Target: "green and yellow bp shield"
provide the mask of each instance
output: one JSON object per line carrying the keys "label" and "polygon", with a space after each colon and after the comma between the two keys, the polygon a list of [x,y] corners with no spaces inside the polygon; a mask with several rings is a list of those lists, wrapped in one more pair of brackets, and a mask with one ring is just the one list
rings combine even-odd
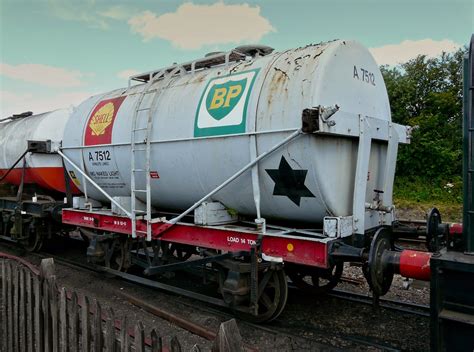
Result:
{"label": "green and yellow bp shield", "polygon": [[246,117],[248,101],[253,84],[259,69],[226,76],[214,78],[209,81],[201,97],[196,113],[194,133],[195,137],[243,133],[246,129]]}

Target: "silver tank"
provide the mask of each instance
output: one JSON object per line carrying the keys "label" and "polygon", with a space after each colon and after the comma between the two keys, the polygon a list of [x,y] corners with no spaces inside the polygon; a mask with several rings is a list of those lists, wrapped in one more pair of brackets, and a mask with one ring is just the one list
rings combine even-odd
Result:
{"label": "silver tank", "polygon": [[[72,109],[61,109],[45,113],[8,120],[4,122],[0,122],[0,176],[7,172],[8,170],[27,149],[27,140],[50,140],[54,143],[59,144],[62,140],[66,123],[72,113]],[[61,192],[65,192],[64,172],[61,157],[56,154],[47,154],[27,153],[25,156],[25,176],[24,181],[27,183],[34,183],[44,188]],[[5,180],[6,182],[17,185],[21,184],[22,174],[23,162],[19,162]]]}
{"label": "silver tank", "polygon": [[[144,109],[141,113],[146,114],[155,94],[157,106],[153,113],[151,136],[152,206],[163,209],[184,210],[252,160],[252,148],[256,146],[257,154],[263,153],[300,127],[303,108],[339,105],[341,112],[365,115],[391,121],[389,101],[381,72],[369,51],[356,42],[339,40],[246,59],[177,75],[170,79],[158,80],[151,86],[140,107]],[[351,215],[358,140],[341,137],[310,134],[302,136],[262,160],[258,166],[262,217],[317,223],[326,215],[341,216]],[[131,150],[132,120],[140,94],[146,85],[141,84],[92,97],[79,105],[70,118],[65,130],[63,141],[64,152],[96,182],[112,196],[131,196]],[[256,211],[250,170],[211,198],[242,214],[254,216]],[[371,202],[375,195],[372,190],[382,189],[386,145],[378,144],[372,148],[368,178],[367,201]],[[103,195],[88,184],[87,190],[90,197],[106,202]],[[145,189],[145,176],[137,178],[138,188]],[[76,185],[84,191],[84,180],[77,176]],[[67,164],[68,170],[74,172],[74,168]],[[145,160],[138,160],[137,164],[143,165]]]}

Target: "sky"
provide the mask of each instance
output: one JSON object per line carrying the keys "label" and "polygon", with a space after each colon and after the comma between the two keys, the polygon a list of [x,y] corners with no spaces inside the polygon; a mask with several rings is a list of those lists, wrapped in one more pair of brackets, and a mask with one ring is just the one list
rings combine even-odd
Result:
{"label": "sky", "polygon": [[162,68],[176,62],[191,61],[213,51],[227,51],[241,44],[263,44],[281,50],[334,39],[354,39],[369,48],[379,64],[395,65],[420,55],[436,56],[444,51],[451,52],[467,44],[474,29],[474,0],[321,0],[203,1],[140,0],[130,1],[94,0],[0,0],[0,119],[12,114],[30,110],[37,113],[78,104],[91,95],[126,86],[130,75]]}

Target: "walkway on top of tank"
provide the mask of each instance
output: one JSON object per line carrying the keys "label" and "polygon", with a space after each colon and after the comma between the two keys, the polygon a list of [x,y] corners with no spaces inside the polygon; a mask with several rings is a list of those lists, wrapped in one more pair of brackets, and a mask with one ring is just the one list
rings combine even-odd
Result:
{"label": "walkway on top of tank", "polygon": [[151,71],[134,75],[129,78],[129,88],[131,85],[131,81],[136,81],[145,83],[152,79],[158,79],[157,74],[160,73],[168,73],[179,67],[179,68],[185,72],[208,68],[222,64],[243,60],[247,57],[265,56],[273,52],[275,50],[270,47],[262,45],[243,45],[235,48],[228,52],[223,52],[211,53],[200,59],[180,64],[174,64],[166,68]]}

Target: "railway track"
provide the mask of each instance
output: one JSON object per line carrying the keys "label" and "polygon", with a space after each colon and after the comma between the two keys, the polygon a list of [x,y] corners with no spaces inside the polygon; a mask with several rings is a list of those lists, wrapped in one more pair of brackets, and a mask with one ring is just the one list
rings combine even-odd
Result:
{"label": "railway track", "polygon": [[[257,330],[279,336],[285,336],[291,339],[302,339],[313,344],[322,345],[321,340],[327,339],[328,331],[317,327],[299,323],[288,324],[278,321],[270,324],[260,325],[241,320],[238,324],[243,325],[252,330]],[[151,305],[137,297],[126,294],[122,298],[139,307],[182,328],[207,339],[215,335],[214,331],[206,329],[183,317]],[[369,347],[385,351],[397,351],[400,350],[375,337],[356,334],[350,334],[331,331],[330,335],[354,345]],[[114,272],[98,266],[69,259],[53,254],[45,252],[38,253],[28,253],[40,259],[52,258],[59,264],[77,270],[87,271],[95,273],[108,273],[114,276]],[[428,306],[381,298],[380,307],[384,309],[425,317],[429,316],[429,310]],[[175,295],[177,302],[194,310],[198,310],[205,313],[219,316],[226,320],[234,317],[227,309],[217,304],[213,306],[198,304],[183,299]],[[336,289],[327,295],[334,298],[366,305],[373,305],[372,297],[344,290]],[[143,282],[130,281],[130,276],[118,275],[123,279],[138,285],[143,285]],[[290,289],[297,289],[290,284]],[[196,299],[195,294],[189,298]],[[308,336],[309,331],[312,336]],[[190,296],[183,294],[182,296]]]}
{"label": "railway track", "polygon": [[[382,308],[415,315],[426,317],[430,317],[430,307],[427,305],[417,304],[409,302],[402,301],[383,298],[379,298],[378,305]],[[328,295],[336,298],[359,303],[367,305],[374,305],[374,297],[365,295],[358,293],[337,289],[333,289]]]}

